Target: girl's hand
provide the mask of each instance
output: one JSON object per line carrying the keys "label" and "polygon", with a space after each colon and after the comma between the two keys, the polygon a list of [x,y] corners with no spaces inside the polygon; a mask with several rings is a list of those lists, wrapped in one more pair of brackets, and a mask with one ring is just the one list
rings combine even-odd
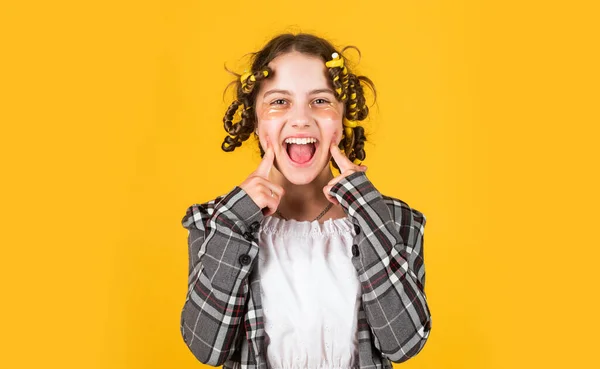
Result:
{"label": "girl's hand", "polygon": [[266,137],[267,145],[267,149],[263,158],[256,171],[252,172],[249,176],[240,186],[262,210],[264,216],[268,216],[272,214],[277,210],[280,201],[284,193],[283,187],[269,181],[269,174],[273,164],[275,155],[271,144],[268,137]]}
{"label": "girl's hand", "polygon": [[329,201],[337,205],[340,203],[337,200],[329,194],[330,189],[343,178],[353,173],[360,171],[365,172],[367,169],[367,167],[362,165],[360,166],[355,164],[348,159],[340,150],[335,143],[335,139],[331,144],[330,151],[335,162],[338,166],[340,168],[341,174],[329,181],[327,185],[323,189],[324,194]]}

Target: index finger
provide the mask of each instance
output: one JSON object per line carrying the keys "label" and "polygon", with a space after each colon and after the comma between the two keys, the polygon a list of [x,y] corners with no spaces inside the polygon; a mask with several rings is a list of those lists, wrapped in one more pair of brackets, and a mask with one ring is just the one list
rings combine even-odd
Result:
{"label": "index finger", "polygon": [[263,158],[255,172],[259,176],[264,178],[268,178],[271,169],[273,165],[274,159],[274,151],[272,146],[268,140],[268,147]]}
{"label": "index finger", "polygon": [[354,164],[348,159],[334,143],[332,143],[330,147],[331,154],[339,168],[342,173],[347,170],[353,168],[354,168]]}

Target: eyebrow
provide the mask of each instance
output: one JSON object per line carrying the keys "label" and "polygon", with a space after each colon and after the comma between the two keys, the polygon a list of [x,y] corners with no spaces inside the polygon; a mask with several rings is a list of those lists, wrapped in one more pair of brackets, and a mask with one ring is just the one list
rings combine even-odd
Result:
{"label": "eyebrow", "polygon": [[[270,94],[279,93],[286,95],[291,95],[291,92],[287,90],[274,89],[266,92],[263,96],[263,98]],[[326,93],[334,94],[332,89],[327,88],[323,88],[325,89],[316,89],[309,92],[309,95],[312,95],[325,92]]]}

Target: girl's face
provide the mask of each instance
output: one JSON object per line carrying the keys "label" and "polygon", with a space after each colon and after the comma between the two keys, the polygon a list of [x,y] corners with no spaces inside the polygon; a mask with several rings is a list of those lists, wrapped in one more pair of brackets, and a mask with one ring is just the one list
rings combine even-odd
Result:
{"label": "girl's face", "polygon": [[291,182],[298,185],[312,182],[329,165],[330,155],[329,147],[334,139],[336,144],[340,142],[342,135],[342,123],[344,111],[344,104],[336,100],[328,79],[328,71],[322,59],[293,51],[279,56],[272,60],[269,65],[274,71],[273,77],[265,79],[262,83],[256,98],[257,127],[260,143],[263,149],[266,150],[266,136],[268,136],[275,153],[275,167]]}

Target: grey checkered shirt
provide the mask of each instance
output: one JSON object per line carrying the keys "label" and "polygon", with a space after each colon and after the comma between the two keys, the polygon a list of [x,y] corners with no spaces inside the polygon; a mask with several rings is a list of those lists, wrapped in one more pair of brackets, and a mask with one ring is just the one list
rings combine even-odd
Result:
{"label": "grey checkered shirt", "polygon": [[[259,276],[255,267],[259,251],[256,233],[264,216],[261,210],[244,190],[237,186],[232,191],[206,203],[190,205],[181,223],[188,231],[189,273],[187,296],[182,310],[180,330],[184,341],[196,358],[204,364],[234,369],[269,369],[264,345],[265,335]],[[355,172],[341,180],[329,191],[340,203],[355,228],[352,263],[356,268],[362,291],[362,302],[358,312],[358,339],[359,369],[392,369],[392,363],[404,362],[420,352],[428,339],[431,328],[431,315],[426,299],[423,236],[426,220],[425,215],[401,200],[383,195],[376,189],[363,172]]]}

